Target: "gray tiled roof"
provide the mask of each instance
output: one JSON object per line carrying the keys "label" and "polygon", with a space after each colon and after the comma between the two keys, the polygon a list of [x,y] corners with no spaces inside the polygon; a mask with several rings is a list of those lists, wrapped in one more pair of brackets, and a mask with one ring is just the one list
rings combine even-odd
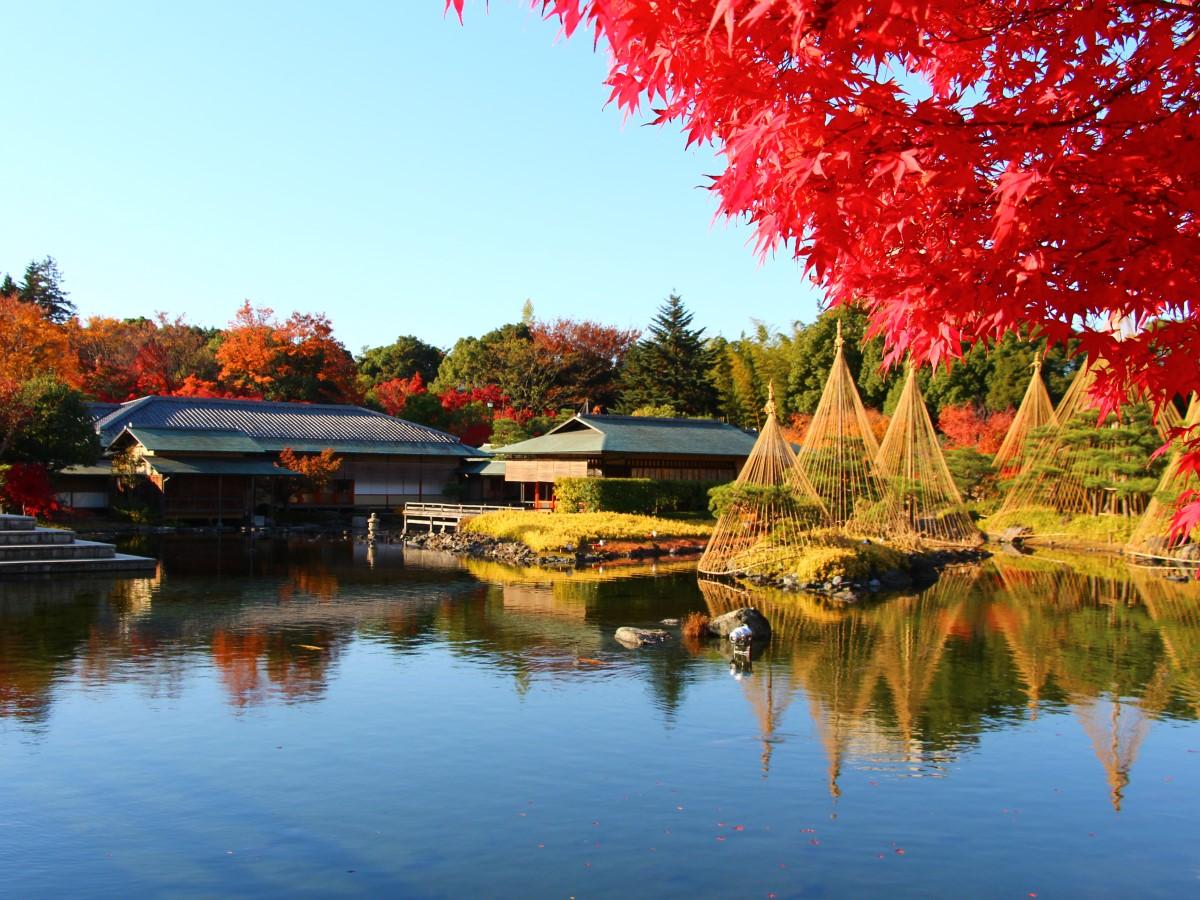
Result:
{"label": "gray tiled roof", "polygon": [[748,456],[756,439],[754,435],[728,424],[708,419],[681,419],[603,415],[576,416],[542,436],[507,446],[494,448],[495,453],[506,455],[550,456],[557,455],[592,455],[602,453],[630,454],[741,457]]}
{"label": "gray tiled roof", "polygon": [[148,429],[160,435],[165,431],[208,432],[218,436],[243,435],[263,447],[291,446],[295,449],[308,446],[331,447],[345,452],[390,453],[417,453],[424,455],[478,456],[478,451],[461,443],[456,437],[438,430],[356,406],[288,403],[227,399],[148,396],[122,404],[96,422],[102,444],[107,447],[126,427]]}

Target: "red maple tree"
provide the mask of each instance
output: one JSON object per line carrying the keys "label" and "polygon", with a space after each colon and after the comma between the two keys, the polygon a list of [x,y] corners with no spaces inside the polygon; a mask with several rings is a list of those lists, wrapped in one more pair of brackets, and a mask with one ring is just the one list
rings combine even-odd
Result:
{"label": "red maple tree", "polygon": [[[851,0],[530,0],[569,35],[583,25],[609,46],[611,100],[631,114],[649,105],[655,122],[681,125],[689,143],[712,143],[725,156],[725,169],[711,180],[722,214],[752,222],[761,254],[783,248],[799,257],[832,304],[861,302],[870,313],[873,329],[887,338],[889,364],[907,356],[934,364],[958,358],[965,346],[1018,332],[1061,344],[1073,337],[1099,370],[1094,393],[1103,413],[1137,396],[1158,404],[1200,388],[1200,324],[1190,309],[1200,287],[1200,155],[1190,150],[1200,145],[1200,5],[1188,0],[1141,2],[1050,0],[910,0],[877,4]],[[1193,436],[1188,452],[1200,462],[1200,436]],[[465,0],[445,0],[461,18]]]}

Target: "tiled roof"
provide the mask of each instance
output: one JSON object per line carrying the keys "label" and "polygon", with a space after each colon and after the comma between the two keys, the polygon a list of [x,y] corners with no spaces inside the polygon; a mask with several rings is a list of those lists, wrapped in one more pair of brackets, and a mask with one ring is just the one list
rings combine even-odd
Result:
{"label": "tiled roof", "polygon": [[708,419],[681,419],[602,415],[598,416],[576,416],[541,437],[494,449],[497,454],[538,456],[595,454],[599,453],[747,457],[755,441],[754,435],[728,424]]}
{"label": "tiled roof", "polygon": [[98,421],[121,407],[122,403],[95,401],[97,402],[88,402],[87,407],[94,421]]}
{"label": "tiled roof", "polygon": [[445,432],[359,407],[344,405],[302,404],[230,399],[147,396],[121,405],[96,422],[102,444],[107,447],[124,429],[144,430],[167,442],[172,431],[185,442],[204,433],[223,441],[238,436],[264,450],[321,448],[330,447],[345,452],[388,453],[432,455],[475,456],[479,453]]}

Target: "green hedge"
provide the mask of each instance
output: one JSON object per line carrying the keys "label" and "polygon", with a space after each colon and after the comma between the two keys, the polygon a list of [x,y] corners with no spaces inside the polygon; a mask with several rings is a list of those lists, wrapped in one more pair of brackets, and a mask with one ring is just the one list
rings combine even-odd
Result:
{"label": "green hedge", "polygon": [[560,512],[607,512],[653,514],[670,511],[679,512],[701,512],[707,510],[709,489],[714,486],[712,482],[702,482],[632,478],[588,478],[577,477],[559,479],[556,483],[556,510]]}

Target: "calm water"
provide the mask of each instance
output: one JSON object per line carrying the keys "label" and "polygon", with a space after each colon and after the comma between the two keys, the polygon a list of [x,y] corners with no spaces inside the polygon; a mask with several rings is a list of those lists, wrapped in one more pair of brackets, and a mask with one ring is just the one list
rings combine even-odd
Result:
{"label": "calm water", "polygon": [[[0,584],[0,894],[14,897],[172,895],[494,897],[1199,896],[1200,888],[1200,591],[1092,560],[1079,570],[1049,560],[1008,558],[950,575],[931,591],[842,613],[808,599],[700,588],[686,569],[554,576],[382,548],[370,557],[346,545],[206,543],[168,543],[157,577]],[[771,647],[739,678],[715,646],[626,651],[611,639],[615,627],[756,603],[778,626]]]}

